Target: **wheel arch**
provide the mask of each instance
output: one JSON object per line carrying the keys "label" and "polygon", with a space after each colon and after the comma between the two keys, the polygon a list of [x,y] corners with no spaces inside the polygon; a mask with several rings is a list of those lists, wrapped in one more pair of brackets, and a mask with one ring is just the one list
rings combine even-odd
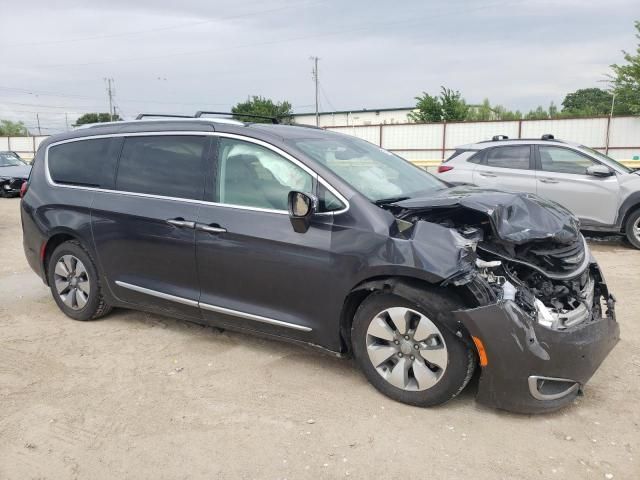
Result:
{"label": "wheel arch", "polygon": [[[476,279],[460,287],[444,286],[432,283],[419,278],[404,276],[379,276],[364,280],[351,289],[344,302],[340,317],[340,332],[341,348],[343,352],[349,355],[352,353],[351,342],[351,328],[354,316],[358,308],[366,298],[379,292],[394,294],[420,305],[423,290],[438,290],[444,295],[470,308],[478,306],[491,300],[491,298],[480,298],[477,292],[480,288]],[[469,334],[463,326],[453,322],[443,322],[452,332],[475,348]]]}
{"label": "wheel arch", "polygon": [[71,231],[63,230],[64,231],[59,231],[53,234],[47,239],[46,239],[41,248],[40,259],[42,263],[42,270],[44,273],[44,281],[46,285],[49,285],[48,278],[48,265],[53,251],[60,245],[68,241],[76,241],[84,246],[80,238]]}
{"label": "wheel arch", "polygon": [[631,215],[639,209],[640,209],[640,191],[632,193],[624,200],[619,209],[618,219],[619,223],[617,225],[620,231],[624,233],[626,227],[626,223]]}

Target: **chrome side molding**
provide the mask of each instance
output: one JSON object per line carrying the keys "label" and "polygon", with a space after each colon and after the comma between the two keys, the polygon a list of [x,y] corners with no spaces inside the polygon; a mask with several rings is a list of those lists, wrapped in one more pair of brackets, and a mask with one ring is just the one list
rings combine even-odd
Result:
{"label": "chrome side molding", "polygon": [[134,291],[163,299],[206,310],[247,319],[260,322],[283,327],[306,332],[313,331],[308,327],[258,315],[230,309],[168,294],[118,280],[114,282],[119,286]]}
{"label": "chrome side molding", "polygon": [[120,281],[114,281],[117,285],[127,289],[159,298],[194,307],[198,307],[198,302],[194,300],[184,298],[168,294],[143,287],[128,283]]}

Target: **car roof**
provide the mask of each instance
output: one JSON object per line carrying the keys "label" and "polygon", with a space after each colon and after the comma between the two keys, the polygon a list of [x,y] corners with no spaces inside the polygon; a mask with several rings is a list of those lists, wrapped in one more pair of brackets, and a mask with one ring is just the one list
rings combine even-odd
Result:
{"label": "car roof", "polygon": [[109,122],[84,125],[71,131],[51,136],[45,140],[44,145],[61,141],[85,137],[131,133],[157,132],[168,131],[194,131],[230,133],[262,138],[269,137],[280,140],[310,138],[327,138],[327,136],[343,136],[343,134],[328,131],[314,126],[300,125],[271,124],[242,122],[235,120],[223,118],[189,118],[159,118]]}

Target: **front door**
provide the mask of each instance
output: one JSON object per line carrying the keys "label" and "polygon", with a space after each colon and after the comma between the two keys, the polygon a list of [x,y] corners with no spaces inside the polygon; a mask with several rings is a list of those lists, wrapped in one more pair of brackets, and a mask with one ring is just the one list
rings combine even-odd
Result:
{"label": "front door", "polygon": [[184,135],[126,136],[118,166],[115,191],[97,191],[92,209],[92,229],[101,268],[109,286],[119,300],[139,305],[161,307],[169,313],[200,319],[200,314],[197,305],[199,290],[195,258],[195,223],[204,193],[204,166],[209,152],[210,136]]}
{"label": "front door", "polygon": [[564,206],[577,216],[583,222],[583,226],[594,225],[611,225],[615,223],[618,207],[619,186],[616,174],[606,177],[598,177],[586,174],[587,168],[597,164],[594,160],[583,154],[571,149],[563,147],[540,145],[538,151],[537,189],[540,196],[554,201]]}
{"label": "front door", "polygon": [[489,149],[484,152],[481,162],[477,164],[473,172],[473,183],[484,188],[494,188],[521,192],[536,193],[535,171],[532,166],[530,145],[506,145]]}
{"label": "front door", "polygon": [[294,233],[287,212],[287,197],[290,190],[314,192],[317,180],[315,175],[291,157],[260,142],[223,136],[218,139],[215,183],[210,191],[215,204],[202,206],[196,228],[197,260],[201,289],[200,304],[203,316],[211,322],[314,342],[319,318],[328,321],[335,316],[335,305],[330,302],[320,303],[317,299],[332,281],[331,228],[333,217],[329,215],[317,215],[306,233]]}

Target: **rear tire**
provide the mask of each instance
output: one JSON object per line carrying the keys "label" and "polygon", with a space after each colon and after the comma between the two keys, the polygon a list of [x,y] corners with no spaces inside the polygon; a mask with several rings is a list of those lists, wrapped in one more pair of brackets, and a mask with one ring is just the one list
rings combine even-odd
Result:
{"label": "rear tire", "polygon": [[638,209],[630,215],[626,222],[625,229],[626,236],[628,240],[635,248],[640,249],[640,209]]}
{"label": "rear tire", "polygon": [[371,384],[382,393],[397,401],[415,406],[426,407],[442,404],[457,396],[469,382],[475,369],[476,353],[438,320],[439,316],[464,307],[460,303],[445,295],[439,295],[432,291],[424,291],[420,305],[396,295],[385,293],[373,293],[362,302],[355,314],[351,334],[353,351],[358,364]]}
{"label": "rear tire", "polygon": [[60,244],[54,251],[49,260],[47,274],[48,282],[54,299],[61,310],[69,317],[76,320],[84,321],[97,319],[109,313],[112,307],[105,302],[100,280],[94,263],[86,249],[77,241],[73,240]]}

